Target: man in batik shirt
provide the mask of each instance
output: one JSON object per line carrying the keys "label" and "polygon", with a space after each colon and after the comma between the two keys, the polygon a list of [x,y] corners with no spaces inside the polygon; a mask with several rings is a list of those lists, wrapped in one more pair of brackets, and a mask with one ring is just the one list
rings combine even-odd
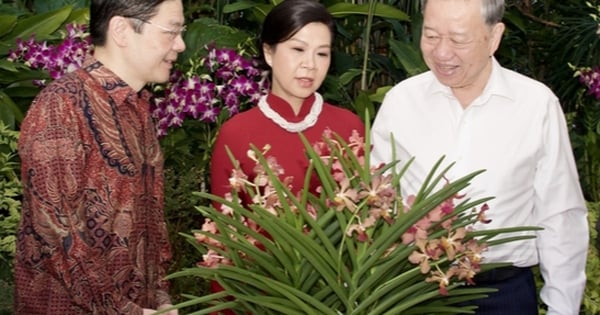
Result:
{"label": "man in batik shirt", "polygon": [[93,0],[91,6],[90,29],[94,50],[81,69],[53,82],[34,100],[21,127],[19,153],[22,160],[22,179],[24,186],[22,217],[18,233],[15,273],[15,313],[22,314],[148,314],[169,306],[168,282],[164,279],[171,255],[163,211],[163,158],[149,109],[149,93],[142,89],[149,82],[164,82],[168,80],[173,63],[185,46],[181,36],[184,20],[181,0],[121,0],[111,1]]}

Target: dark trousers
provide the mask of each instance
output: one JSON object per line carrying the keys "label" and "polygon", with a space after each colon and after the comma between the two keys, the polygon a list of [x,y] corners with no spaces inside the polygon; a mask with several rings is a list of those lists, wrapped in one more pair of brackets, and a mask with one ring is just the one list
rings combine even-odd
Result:
{"label": "dark trousers", "polygon": [[[537,292],[533,273],[530,268],[522,268],[515,275],[508,278],[499,280],[495,279],[496,273],[500,273],[503,271],[489,271],[490,274],[483,275],[487,279],[479,281],[475,278],[476,283],[475,287],[490,288],[495,288],[499,291],[489,294],[487,298],[465,302],[463,305],[477,305],[476,315],[538,315]],[[503,278],[500,274],[498,278]]]}

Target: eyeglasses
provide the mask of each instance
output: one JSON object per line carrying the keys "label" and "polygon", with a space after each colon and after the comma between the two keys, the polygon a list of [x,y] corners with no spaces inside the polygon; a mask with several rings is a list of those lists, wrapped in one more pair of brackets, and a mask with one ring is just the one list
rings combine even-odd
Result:
{"label": "eyeglasses", "polygon": [[170,39],[173,40],[179,36],[183,36],[181,35],[186,31],[187,27],[188,26],[184,25],[176,29],[166,27],[157,23],[148,20],[144,20],[139,18],[133,18],[142,22],[156,27],[160,29],[169,36]]}

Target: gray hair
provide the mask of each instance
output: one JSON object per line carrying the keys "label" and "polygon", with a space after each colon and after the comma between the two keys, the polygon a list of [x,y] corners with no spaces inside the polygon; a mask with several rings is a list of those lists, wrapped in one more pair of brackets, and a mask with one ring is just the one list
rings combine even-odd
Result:
{"label": "gray hair", "polygon": [[[482,15],[484,19],[485,23],[491,26],[495,25],[497,23],[501,22],[504,14],[505,6],[505,0],[480,0],[482,3]],[[428,0],[420,0],[421,9],[423,12],[427,4]]]}

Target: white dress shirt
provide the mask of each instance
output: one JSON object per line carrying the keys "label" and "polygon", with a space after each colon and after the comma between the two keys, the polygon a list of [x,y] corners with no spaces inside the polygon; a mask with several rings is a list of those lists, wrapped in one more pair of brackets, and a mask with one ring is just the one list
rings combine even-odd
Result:
{"label": "white dress shirt", "polygon": [[456,161],[449,174],[449,180],[455,179],[477,170],[487,170],[476,177],[465,191],[471,199],[494,196],[485,215],[493,222],[483,225],[476,225],[476,229],[535,225],[543,228],[534,239],[493,246],[485,253],[485,262],[510,262],[522,267],[539,264],[545,283],[540,296],[549,307],[549,314],[578,314],[586,279],[585,267],[588,244],[587,212],[578,179],[565,119],[558,100],[551,90],[539,82],[502,67],[492,58],[493,68],[489,81],[482,94],[464,109],[447,86],[442,85],[430,71],[400,82],[387,93],[372,128],[372,163],[389,162],[392,158],[391,133],[396,147],[396,158],[401,161],[399,167],[412,157],[416,158],[400,181],[404,195],[416,194],[427,174],[439,158],[445,155],[443,166]]}

